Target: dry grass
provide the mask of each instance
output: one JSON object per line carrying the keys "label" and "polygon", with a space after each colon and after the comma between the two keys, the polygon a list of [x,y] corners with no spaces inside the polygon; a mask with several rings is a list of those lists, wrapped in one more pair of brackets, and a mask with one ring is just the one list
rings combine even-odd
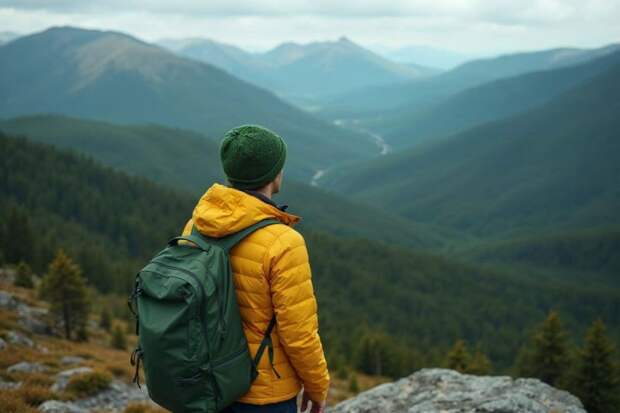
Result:
{"label": "dry grass", "polygon": [[54,398],[54,393],[47,387],[39,385],[30,385],[22,384],[19,389],[16,389],[16,397],[20,399],[25,403],[30,406],[35,407],[39,406],[43,402]]}
{"label": "dry grass", "polygon": [[23,400],[19,397],[18,393],[14,390],[0,390],[0,412],[5,413],[37,413],[38,411],[34,408],[30,406]]}
{"label": "dry grass", "polygon": [[124,411],[124,413],[168,413],[168,411],[159,407],[157,407],[147,403],[139,403],[133,402],[128,405]]}

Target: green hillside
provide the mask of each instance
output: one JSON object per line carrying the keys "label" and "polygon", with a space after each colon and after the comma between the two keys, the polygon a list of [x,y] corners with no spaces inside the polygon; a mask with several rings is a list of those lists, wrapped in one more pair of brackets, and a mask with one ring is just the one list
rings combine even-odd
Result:
{"label": "green hillside", "polygon": [[[102,163],[190,193],[198,197],[215,181],[224,182],[220,169],[218,145],[210,139],[193,132],[154,125],[123,125],[50,115],[42,115],[18,118],[0,122],[0,129],[7,133],[27,136],[37,141],[75,150],[88,155]],[[441,229],[431,225],[419,225],[380,209],[362,205],[317,188],[290,180],[287,173],[282,194],[275,197],[284,203],[291,202],[291,210],[304,218],[302,225],[345,237],[364,237],[412,247],[425,248],[437,248],[463,237],[454,231]]]}
{"label": "green hillside", "polygon": [[380,122],[375,122],[372,127],[387,131],[384,135],[385,139],[390,145],[398,147],[410,146],[428,139],[444,137],[480,124],[500,119],[535,107],[547,102],[552,98],[607,70],[620,62],[620,51],[582,64],[559,69],[540,71],[494,81],[458,93],[436,104],[420,109],[401,109],[392,116],[384,116]]}
{"label": "green hillside", "polygon": [[364,164],[330,172],[324,180],[333,188],[378,205],[388,205],[405,216],[419,222],[432,223],[483,236],[506,236],[550,229],[567,230],[618,224],[620,203],[620,140],[617,135],[620,127],[620,65],[555,98],[544,106],[521,115],[474,128],[441,141]]}
{"label": "green hillside", "polygon": [[73,116],[125,123],[155,123],[192,129],[219,138],[227,130],[240,124],[259,123],[276,131],[286,138],[291,150],[289,175],[308,181],[315,171],[342,161],[368,157],[376,153],[376,146],[364,136],[334,126],[316,119],[284,102],[271,93],[240,80],[213,66],[177,56],[159,47],[145,43],[124,34],[62,27],[49,29],[43,32],[23,37],[0,47],[0,117],[10,117],[41,113],[59,113]]}
{"label": "green hillside", "polygon": [[[351,358],[361,335],[370,327],[373,332],[387,332],[392,340],[417,354],[430,354],[447,349],[457,337],[482,345],[500,369],[510,365],[517,349],[525,337],[524,331],[543,317],[550,308],[558,309],[571,327],[581,329],[599,315],[609,326],[618,326],[620,321],[614,306],[620,297],[616,289],[589,287],[561,281],[498,273],[428,254],[390,247],[373,241],[343,239],[320,233],[304,231],[308,241],[321,317],[322,334],[330,357]],[[136,270],[181,227],[195,200],[190,196],[100,166],[89,159],[25,140],[1,136],[0,141],[0,190],[2,217],[8,216],[1,226],[0,249],[5,255],[14,239],[33,247],[37,254],[27,258],[39,271],[55,248],[62,247],[84,268],[87,278],[99,289],[125,294]],[[31,222],[10,233],[16,214],[25,214]],[[418,366],[429,362],[424,358],[414,360]]]}
{"label": "green hillside", "polygon": [[201,188],[214,181],[223,181],[219,158],[219,145],[215,141],[195,132],[156,125],[122,125],[99,121],[88,120],[56,115],[33,115],[0,121],[0,130],[13,135],[23,135],[33,140],[54,145],[61,148],[68,148],[89,155],[106,165],[121,169],[133,175],[144,176],[172,187]]}
{"label": "green hillside", "polygon": [[497,57],[470,61],[451,70],[430,78],[379,86],[363,88],[334,97],[323,103],[323,107],[317,114],[326,119],[356,118],[369,120],[378,119],[377,125],[373,121],[373,127],[380,132],[385,132],[381,129],[383,115],[389,116],[394,110],[403,109],[413,110],[437,103],[463,90],[500,79],[512,77],[531,72],[555,69],[579,64],[618,51],[619,45],[616,44],[596,49],[554,49],[535,52],[508,54]]}
{"label": "green hillside", "polygon": [[612,227],[563,232],[552,232],[535,236],[514,238],[510,240],[481,243],[475,247],[466,249],[458,255],[480,262],[492,264],[502,264],[506,266],[543,270],[560,275],[564,278],[585,279],[584,274],[588,274],[587,278],[589,282],[598,282],[604,285],[620,286],[620,254],[620,227]]}

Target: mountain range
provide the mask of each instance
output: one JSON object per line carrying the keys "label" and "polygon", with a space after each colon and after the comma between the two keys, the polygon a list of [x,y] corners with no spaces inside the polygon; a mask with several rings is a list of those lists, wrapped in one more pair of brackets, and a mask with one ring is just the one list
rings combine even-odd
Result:
{"label": "mountain range", "polygon": [[272,129],[286,138],[291,150],[289,175],[307,181],[316,171],[339,161],[369,157],[377,152],[376,145],[364,135],[338,128],[314,117],[286,103],[270,92],[238,79],[211,65],[180,57],[161,48],[120,33],[62,27],[49,29],[42,32],[16,39],[0,48],[0,116],[7,117],[49,112],[123,123],[157,123],[169,126],[192,129],[218,139],[229,129],[240,124],[257,123]]}
{"label": "mountain range", "polygon": [[586,62],[619,50],[620,44],[613,44],[601,48],[589,49],[562,48],[531,52],[509,54],[496,57],[472,60],[453,69],[425,79],[418,79],[384,86],[370,86],[324,100],[318,114],[326,119],[375,118],[380,117],[395,110],[409,110],[420,109],[438,102],[458,92],[499,79],[512,77],[530,72],[555,69]]}
{"label": "mountain range", "polygon": [[403,215],[418,222],[431,223],[486,237],[505,237],[534,232],[541,234],[548,230],[569,230],[598,227],[607,227],[620,224],[617,212],[620,208],[620,143],[617,132],[620,128],[620,63],[616,61],[598,74],[561,93],[540,106],[503,119],[478,125],[445,139],[438,140],[373,161],[330,171],[323,182],[331,188],[374,204],[389,206]]}
{"label": "mountain range", "polygon": [[372,125],[384,136],[386,141],[393,147],[409,147],[426,140],[442,138],[476,125],[504,118],[544,104],[549,100],[620,63],[620,50],[574,66],[563,67],[556,69],[530,72],[513,77],[504,78],[479,85],[454,94],[434,104],[418,109],[403,109],[383,116],[380,122],[376,122]]}
{"label": "mountain range", "polygon": [[237,47],[206,39],[193,39],[159,42],[164,46],[181,55],[212,64],[225,70],[237,77],[277,92],[280,95],[295,102],[311,102],[319,96],[336,94],[371,85],[389,84],[412,79],[422,78],[435,74],[438,70],[414,64],[402,65],[386,59],[362,47],[343,36],[338,41],[303,44],[288,42],[262,53],[249,53]]}

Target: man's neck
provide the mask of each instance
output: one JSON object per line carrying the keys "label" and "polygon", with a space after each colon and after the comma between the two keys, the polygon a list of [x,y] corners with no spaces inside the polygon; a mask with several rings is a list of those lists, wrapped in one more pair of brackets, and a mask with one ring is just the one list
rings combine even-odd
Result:
{"label": "man's neck", "polygon": [[273,191],[270,185],[269,185],[265,187],[254,191],[263,195],[267,198],[271,200],[273,195]]}

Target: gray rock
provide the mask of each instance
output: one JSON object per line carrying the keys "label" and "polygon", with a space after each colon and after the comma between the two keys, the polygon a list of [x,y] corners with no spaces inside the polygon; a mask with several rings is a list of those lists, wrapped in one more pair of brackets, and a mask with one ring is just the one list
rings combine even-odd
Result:
{"label": "gray rock", "polygon": [[57,392],[61,391],[65,389],[69,381],[73,376],[81,374],[89,373],[93,371],[93,369],[86,367],[73,368],[75,369],[66,370],[61,372],[56,375],[56,379],[54,383],[51,387],[52,392]]}
{"label": "gray rock", "polygon": [[38,408],[39,411],[46,413],[86,413],[86,410],[82,409],[76,406],[72,403],[56,401],[57,400],[48,400],[40,405]]}
{"label": "gray rock", "polygon": [[16,372],[32,373],[39,372],[45,372],[49,368],[39,363],[21,362],[11,366],[7,368],[7,372],[11,373]]}
{"label": "gray rock", "polygon": [[5,390],[18,389],[22,384],[21,382],[17,382],[5,381],[1,376],[0,379],[0,389]]}
{"label": "gray rock", "polygon": [[77,356],[65,356],[61,358],[60,363],[64,365],[80,364],[80,363],[84,362],[84,358]]}
{"label": "gray rock", "polygon": [[99,393],[93,397],[79,400],[73,402],[75,406],[88,410],[102,410],[107,411],[122,412],[129,403],[134,402],[146,402],[150,400],[147,393],[146,386],[142,386],[141,390],[134,385],[129,385],[119,380],[113,380],[109,389]]}
{"label": "gray rock", "polygon": [[16,309],[19,303],[19,302],[13,295],[8,292],[4,291],[0,291],[0,308],[2,308],[12,310]]}
{"label": "gray rock", "polygon": [[35,344],[34,341],[22,334],[15,331],[9,331],[6,335],[7,340],[12,344],[22,346],[30,347],[34,347]]}
{"label": "gray rock", "polygon": [[374,412],[397,413],[463,413],[467,412],[490,413],[547,413],[554,411],[565,413],[586,413],[579,399],[566,392],[554,388],[536,379],[513,379],[509,377],[496,377],[465,375],[451,370],[439,369],[423,369],[410,376],[391,383],[381,385],[360,394],[352,399],[346,400],[327,410],[331,413],[369,413]]}
{"label": "gray rock", "polygon": [[48,310],[44,308],[35,307],[31,307],[23,303],[19,303],[17,308],[20,319],[21,326],[36,334],[44,334],[48,335],[52,334],[52,330],[46,321]]}
{"label": "gray rock", "polygon": [[5,349],[9,346],[8,345],[5,340],[0,337],[0,351]]}

